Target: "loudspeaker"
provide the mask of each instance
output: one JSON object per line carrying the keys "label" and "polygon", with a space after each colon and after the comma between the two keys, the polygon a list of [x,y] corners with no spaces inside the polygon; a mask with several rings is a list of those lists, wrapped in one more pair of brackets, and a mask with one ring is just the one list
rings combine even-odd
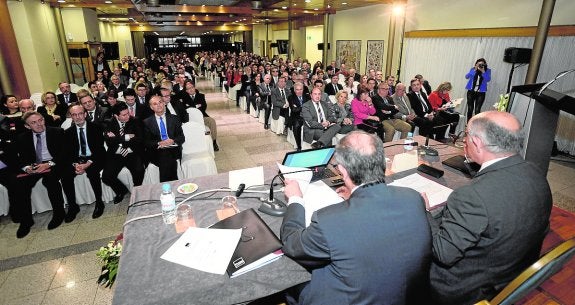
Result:
{"label": "loudspeaker", "polygon": [[118,42],[102,42],[102,48],[104,49],[105,59],[108,60],[119,60],[119,49]]}
{"label": "loudspeaker", "polygon": [[278,53],[281,54],[288,54],[288,49],[289,41],[287,40],[277,40]]}
{"label": "loudspeaker", "polygon": [[[318,50],[324,50],[324,43],[318,43],[317,48],[318,46]],[[329,42],[327,45],[327,48],[328,50],[331,49],[331,46]]]}
{"label": "loudspeaker", "polygon": [[87,48],[83,48],[79,49],[68,49],[69,57],[76,58],[87,58],[89,57],[89,53]]}
{"label": "loudspeaker", "polygon": [[532,49],[526,48],[521,48],[509,47],[511,48],[506,48],[504,54],[504,61],[510,63],[529,63],[532,51]]}

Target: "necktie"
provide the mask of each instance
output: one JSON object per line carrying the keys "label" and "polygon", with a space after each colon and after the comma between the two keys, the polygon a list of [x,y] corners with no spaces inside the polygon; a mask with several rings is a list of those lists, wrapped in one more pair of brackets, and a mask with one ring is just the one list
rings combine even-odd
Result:
{"label": "necktie", "polygon": [[419,92],[416,92],[416,94],[418,97],[422,105],[424,112],[428,112],[428,108],[425,101]]}
{"label": "necktie", "polygon": [[410,111],[408,106],[403,97],[404,96],[399,97],[401,98],[401,100],[405,106],[405,107],[408,112],[408,116],[410,113]]}
{"label": "necktie", "polygon": [[[129,152],[128,153],[128,148],[122,147],[122,144],[120,144],[120,155],[124,157],[126,157]],[[120,137],[124,137],[125,133],[124,129],[125,127],[125,123],[123,122],[120,123],[120,128],[119,133]]]}
{"label": "necktie", "polygon": [[135,115],[133,106],[130,106],[129,108],[129,112],[131,117],[134,117]]}
{"label": "necktie", "polygon": [[37,139],[36,144],[36,163],[40,163],[43,161],[42,154],[42,141],[41,134],[36,134]]}
{"label": "necktie", "polygon": [[164,122],[162,117],[160,117],[160,127],[161,139],[162,141],[168,139],[167,130]]}
{"label": "necktie", "polygon": [[338,92],[338,88],[336,84],[333,84],[335,94],[336,93]]}
{"label": "necktie", "polygon": [[94,118],[93,113],[93,111],[89,111],[88,114],[88,121],[92,122]]}
{"label": "necktie", "polygon": [[301,95],[299,98],[298,96],[299,105],[297,106],[301,106],[303,101]]}
{"label": "necktie", "polygon": [[84,133],[84,128],[79,128],[80,134],[79,133],[80,145],[80,152],[82,157],[85,157],[86,155],[86,141]]}
{"label": "necktie", "polygon": [[319,123],[322,123],[324,120],[324,118],[321,105],[319,104],[317,104],[317,108],[318,114]]}
{"label": "necktie", "polygon": [[120,125],[119,133],[120,137],[123,137],[125,134],[124,127],[125,129],[125,123],[122,122]]}
{"label": "necktie", "polygon": [[145,102],[145,98],[144,97],[140,97],[140,104],[142,104],[142,106]]}
{"label": "necktie", "polygon": [[65,95],[64,98],[65,96],[65,103],[68,104],[69,104],[69,95]]}
{"label": "necktie", "polygon": [[280,94],[282,98],[282,99],[285,103],[285,97],[283,89],[280,89]]}
{"label": "necktie", "polygon": [[195,101],[195,95],[191,95],[192,102],[193,101]]}

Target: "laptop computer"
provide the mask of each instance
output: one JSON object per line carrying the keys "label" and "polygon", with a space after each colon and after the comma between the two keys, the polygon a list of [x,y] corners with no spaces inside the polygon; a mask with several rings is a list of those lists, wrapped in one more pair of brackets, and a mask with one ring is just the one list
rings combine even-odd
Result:
{"label": "laptop computer", "polygon": [[329,186],[335,187],[344,184],[341,176],[333,166],[329,163],[335,152],[335,146],[329,146],[327,147],[298,151],[288,152],[285,156],[282,162],[282,165],[292,167],[310,168],[313,173],[311,182],[321,180]]}

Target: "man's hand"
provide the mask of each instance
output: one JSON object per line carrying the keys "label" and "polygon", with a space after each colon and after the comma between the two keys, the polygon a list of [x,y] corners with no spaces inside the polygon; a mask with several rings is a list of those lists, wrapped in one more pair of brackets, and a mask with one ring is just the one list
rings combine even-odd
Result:
{"label": "man's hand", "polygon": [[285,196],[289,199],[291,197],[295,196],[302,197],[303,199],[303,195],[299,186],[299,183],[295,180],[289,179],[285,179],[285,185],[284,192]]}
{"label": "man's hand", "polygon": [[115,135],[113,132],[109,131],[106,133],[106,135],[108,138],[112,138],[116,136]]}
{"label": "man's hand", "polygon": [[415,114],[408,114],[410,115],[406,115],[408,116],[406,117],[408,121],[414,121],[412,120],[416,117]]}
{"label": "man's hand", "polygon": [[82,164],[76,163],[74,166],[75,170],[75,174],[77,175],[81,175],[81,174],[85,173],[86,169],[93,163],[91,162],[87,162]]}
{"label": "man's hand", "polygon": [[168,138],[168,139],[158,142],[158,148],[164,148],[169,146],[175,143],[173,139]]}
{"label": "man's hand", "polygon": [[328,128],[329,127],[331,123],[328,121],[324,120],[321,124],[324,128]]}
{"label": "man's hand", "polygon": [[336,189],[336,193],[342,198],[345,200],[348,200],[351,194],[351,190],[346,186],[342,186]]}

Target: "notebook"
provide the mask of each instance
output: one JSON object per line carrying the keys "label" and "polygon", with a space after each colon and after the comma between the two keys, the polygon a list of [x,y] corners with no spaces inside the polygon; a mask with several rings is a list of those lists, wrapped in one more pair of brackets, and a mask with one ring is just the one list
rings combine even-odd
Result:
{"label": "notebook", "polygon": [[288,152],[285,156],[282,162],[282,165],[290,167],[298,167],[309,168],[314,173],[310,182],[321,180],[329,186],[338,186],[344,184],[341,176],[333,166],[329,164],[335,152],[335,146],[327,146],[329,147]]}

